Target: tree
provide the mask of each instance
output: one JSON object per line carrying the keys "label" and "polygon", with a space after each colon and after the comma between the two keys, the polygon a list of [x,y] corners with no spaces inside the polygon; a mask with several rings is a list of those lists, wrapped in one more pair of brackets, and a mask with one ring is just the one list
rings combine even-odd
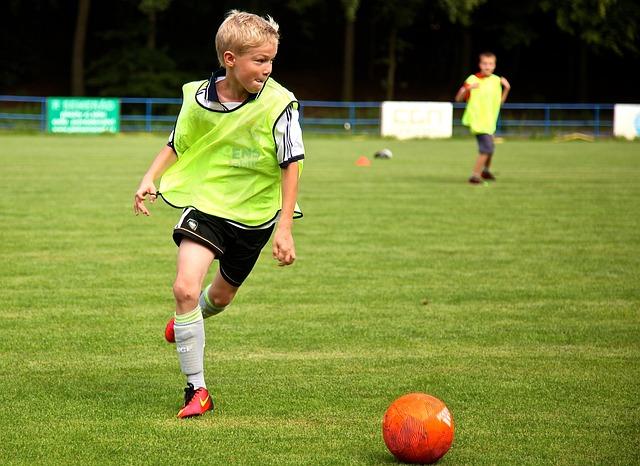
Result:
{"label": "tree", "polygon": [[172,96],[176,95],[181,85],[187,78],[184,72],[178,70],[175,62],[162,50],[151,50],[143,46],[130,45],[135,44],[136,39],[127,40],[119,46],[114,46],[113,50],[95,60],[88,69],[89,78],[87,83],[98,95],[113,96],[157,97]]}
{"label": "tree", "polygon": [[138,11],[146,15],[148,22],[148,30],[136,28],[136,11],[132,4],[130,9],[132,13],[129,23],[120,25],[117,29],[107,31],[100,34],[104,42],[109,44],[107,51],[94,59],[89,68],[88,85],[100,95],[119,96],[129,95],[147,97],[174,95],[185,78],[185,73],[178,70],[176,63],[167,52],[165,48],[159,47],[156,42],[156,25],[157,15],[169,7],[171,0],[138,0]]}
{"label": "tree", "polygon": [[148,24],[147,39],[146,43],[149,50],[156,50],[156,45],[157,13],[164,11],[169,7],[171,0],[141,0],[138,9],[147,15]]}
{"label": "tree", "polygon": [[453,25],[458,24],[461,29],[460,33],[461,41],[460,39],[459,58],[458,62],[459,68],[459,74],[463,75],[470,70],[472,49],[472,37],[470,27],[472,20],[472,13],[487,0],[439,0],[439,6],[446,14]]}
{"label": "tree", "polygon": [[468,26],[471,22],[471,15],[475,9],[476,9],[488,0],[439,0],[439,5],[442,10],[446,12],[452,24],[459,23]]}
{"label": "tree", "polygon": [[[342,99],[346,101],[353,100],[354,74],[355,36],[355,25],[357,17],[357,13],[360,6],[360,0],[340,0],[345,23],[344,24],[344,30],[342,78]],[[302,15],[306,14],[314,8],[325,3],[321,0],[289,0],[287,4],[290,9]]]}
{"label": "tree", "polygon": [[342,99],[346,101],[353,100],[353,88],[354,74],[355,26],[357,14],[360,2],[359,0],[341,0],[342,5],[345,18],[344,41],[343,81],[342,92]]}
{"label": "tree", "polygon": [[399,57],[399,53],[405,44],[398,36],[399,31],[413,24],[417,17],[416,13],[424,3],[424,0],[381,0],[376,6],[377,16],[377,20],[383,24],[388,29],[387,42],[387,57],[385,61],[387,65],[387,70],[385,82],[385,96],[386,100],[392,100],[395,93],[395,80]]}
{"label": "tree", "polygon": [[[399,36],[400,31],[413,25],[419,18],[418,12],[423,6],[427,5],[433,8],[433,3],[422,0],[381,0],[377,6],[378,18],[388,28],[387,47],[387,74],[385,82],[387,100],[391,100],[395,92],[395,76],[401,50],[407,45]],[[439,0],[434,9],[438,9],[444,12],[452,24],[458,24],[462,25],[460,60],[462,74],[468,71],[471,52],[471,34],[469,27],[473,11],[488,0]]]}
{"label": "tree", "polygon": [[634,0],[573,0],[569,2],[557,2],[549,0],[545,0],[540,5],[543,10],[554,14],[556,23],[559,29],[573,36],[576,40],[577,57],[578,63],[576,76],[577,86],[577,96],[579,100],[586,101],[588,94],[588,66],[589,48],[598,51],[610,51],[620,56],[628,52],[634,55],[638,55],[638,23],[640,19],[640,4]]}
{"label": "tree", "polygon": [[630,52],[635,55],[639,54],[638,41],[638,24],[640,20],[640,4],[635,0],[575,0],[564,2],[546,0],[540,3],[543,10],[554,14],[559,29],[579,38],[586,44],[597,49],[612,51],[621,57],[625,52]]}
{"label": "tree", "polygon": [[90,0],[78,0],[78,8],[73,44],[71,66],[71,93],[75,96],[82,96],[85,94],[84,71],[84,54],[86,39],[90,5]]}

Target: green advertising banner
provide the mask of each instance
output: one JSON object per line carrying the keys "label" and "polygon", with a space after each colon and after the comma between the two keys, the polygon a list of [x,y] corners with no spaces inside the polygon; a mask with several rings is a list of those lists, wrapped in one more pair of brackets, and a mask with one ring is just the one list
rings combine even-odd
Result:
{"label": "green advertising banner", "polygon": [[120,124],[120,103],[118,98],[93,98],[71,97],[48,97],[47,102],[47,131],[54,133],[100,133],[107,132],[114,133],[119,132]]}

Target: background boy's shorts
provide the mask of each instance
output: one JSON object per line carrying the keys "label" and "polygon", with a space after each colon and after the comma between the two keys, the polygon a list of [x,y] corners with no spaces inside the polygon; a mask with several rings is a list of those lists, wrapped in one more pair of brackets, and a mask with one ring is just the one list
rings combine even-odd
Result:
{"label": "background boy's shorts", "polygon": [[476,137],[478,143],[479,153],[484,154],[492,155],[495,149],[493,135],[487,134],[477,134]]}
{"label": "background boy's shorts", "polygon": [[214,253],[220,264],[219,270],[223,278],[233,286],[239,287],[248,276],[255,264],[262,249],[269,239],[273,230],[274,226],[264,229],[243,229],[232,225],[221,218],[206,214],[190,207],[185,209],[173,232],[174,242],[179,246],[183,238],[188,238],[208,248]]}

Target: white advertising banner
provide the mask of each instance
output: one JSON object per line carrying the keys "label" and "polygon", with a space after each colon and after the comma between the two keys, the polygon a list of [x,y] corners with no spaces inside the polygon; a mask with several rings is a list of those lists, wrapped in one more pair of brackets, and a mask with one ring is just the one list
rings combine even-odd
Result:
{"label": "white advertising banner", "polygon": [[640,104],[614,104],[614,136],[621,136],[629,139],[633,139],[640,136]]}
{"label": "white advertising banner", "polygon": [[398,101],[386,101],[382,103],[381,130],[382,136],[391,136],[399,139],[422,138],[448,138],[452,136],[453,116],[453,105],[448,102],[420,102]]}

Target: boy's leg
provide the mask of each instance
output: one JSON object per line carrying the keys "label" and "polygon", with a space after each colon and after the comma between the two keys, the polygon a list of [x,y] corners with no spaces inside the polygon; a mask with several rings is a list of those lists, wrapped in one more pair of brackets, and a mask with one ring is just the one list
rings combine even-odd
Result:
{"label": "boy's leg", "polygon": [[482,178],[486,180],[495,181],[495,177],[493,175],[490,171],[490,168],[495,148],[494,136],[492,134],[484,135],[483,148],[484,153],[487,155],[483,169],[481,174]]}
{"label": "boy's leg", "polygon": [[469,179],[469,183],[476,184],[482,183],[482,179],[496,180],[490,172],[489,168],[491,164],[492,157],[494,150],[494,144],[493,135],[489,134],[477,134],[476,137],[478,144],[479,153],[474,166],[472,175]]}
{"label": "boy's leg", "polygon": [[202,283],[214,258],[213,252],[205,247],[185,237],[180,244],[177,263],[177,275],[173,286],[173,290],[176,302],[176,313],[174,330],[177,350],[182,372],[187,376],[187,382],[193,384],[194,388],[205,387],[203,370],[204,348],[204,326],[198,300]]}
{"label": "boy's leg", "polygon": [[199,303],[202,313],[204,319],[220,313],[231,303],[237,293],[239,286],[232,285],[222,277],[220,270],[218,270],[211,284],[207,286],[200,296]]}
{"label": "boy's leg", "polygon": [[262,249],[269,239],[273,230],[273,226],[265,229],[253,230],[244,230],[229,226],[229,234],[233,239],[233,247],[228,248],[220,258],[220,264],[211,284],[207,286],[200,296],[199,303],[204,319],[221,312],[232,302],[244,280],[248,277],[258,258]]}
{"label": "boy's leg", "polygon": [[[223,312],[231,302],[237,293],[239,287],[231,285],[224,279],[218,270],[212,283],[207,286],[200,294],[198,304],[202,314],[203,320]],[[170,343],[175,343],[175,317],[170,319],[165,328],[165,339]]]}
{"label": "boy's leg", "polygon": [[474,166],[472,174],[468,181],[471,184],[482,184],[482,173],[484,173],[484,167],[486,166],[487,160],[491,157],[487,154],[483,153],[479,153]]}
{"label": "boy's leg", "polygon": [[491,173],[490,168],[493,156],[495,150],[494,135],[488,135],[487,142],[487,157],[482,173],[482,178],[486,180],[495,181],[495,176]]}
{"label": "boy's leg", "polygon": [[493,154],[491,153],[492,154],[488,154],[488,156],[481,174],[482,179],[491,181],[495,181],[496,180],[495,176],[491,173],[490,168],[491,163]]}
{"label": "boy's leg", "polygon": [[490,160],[490,155],[485,153],[479,153],[474,166],[473,171],[473,176],[480,177],[484,169],[487,165],[488,160]]}
{"label": "boy's leg", "polygon": [[215,257],[212,251],[204,246],[186,237],[181,242],[178,250],[177,265],[177,275],[173,286],[173,290],[176,301],[176,314],[179,315],[193,310],[198,304],[198,299],[200,294],[201,286]]}
{"label": "boy's leg", "polygon": [[[218,314],[226,309],[235,296],[239,288],[231,285],[223,279],[218,270],[212,283],[207,286],[200,294],[198,304],[202,314],[203,320]],[[175,343],[175,317],[169,320],[165,328],[165,339],[170,343]]]}

